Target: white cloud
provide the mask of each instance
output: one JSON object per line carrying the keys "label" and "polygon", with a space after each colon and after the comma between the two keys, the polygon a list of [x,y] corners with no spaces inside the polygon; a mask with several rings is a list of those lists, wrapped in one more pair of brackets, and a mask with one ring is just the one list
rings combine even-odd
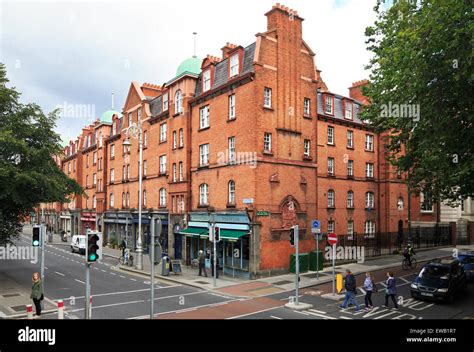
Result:
{"label": "white cloud", "polygon": [[[23,95],[24,102],[38,102],[47,112],[63,102],[95,105],[97,116],[110,107],[110,92],[116,92],[116,109],[120,110],[124,102],[131,80],[161,84],[172,78],[179,63],[193,54],[193,30],[198,32],[197,55],[202,58],[207,54],[220,55],[220,49],[226,42],[247,45],[255,41],[255,33],[266,31],[266,18],[264,14],[279,0],[241,0],[237,2],[203,0],[199,1],[190,0],[172,1],[151,0],[122,2],[108,1],[97,3],[90,1],[75,2],[69,1],[43,2],[0,2],[0,61],[6,63],[8,75],[11,81]],[[347,88],[354,81],[368,77],[362,66],[368,62],[369,55],[365,50],[364,29],[374,21],[373,7],[376,0],[281,0],[282,4],[294,9],[304,18],[303,29],[304,39],[316,53],[316,64],[322,72],[322,76],[331,91],[347,95]],[[60,120],[58,131],[70,135],[78,132],[87,121]],[[22,67],[17,67],[18,59]]]}

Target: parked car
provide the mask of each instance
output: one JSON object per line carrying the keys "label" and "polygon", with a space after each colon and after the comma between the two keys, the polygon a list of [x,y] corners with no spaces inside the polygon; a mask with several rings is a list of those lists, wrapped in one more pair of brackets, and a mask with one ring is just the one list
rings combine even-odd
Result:
{"label": "parked car", "polygon": [[468,281],[470,280],[474,281],[474,251],[468,251],[470,252],[465,252],[459,253],[457,258],[462,265],[463,267]]}
{"label": "parked car", "polygon": [[440,260],[435,260],[425,264],[415,279],[411,284],[411,297],[418,299],[423,299],[439,301],[446,301],[453,302],[456,294],[466,288],[466,276],[462,264],[456,259],[444,259]]}
{"label": "parked car", "polygon": [[71,251],[74,252],[72,253],[77,252],[81,254],[85,254],[86,246],[86,236],[84,235],[75,235],[72,237],[71,244]]}

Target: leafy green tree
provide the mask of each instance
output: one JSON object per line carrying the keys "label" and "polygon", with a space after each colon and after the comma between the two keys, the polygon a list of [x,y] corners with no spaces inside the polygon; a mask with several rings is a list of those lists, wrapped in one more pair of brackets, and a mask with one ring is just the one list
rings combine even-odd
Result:
{"label": "leafy green tree", "polygon": [[373,26],[366,28],[367,49],[374,53],[367,67],[371,71],[370,82],[363,91],[372,103],[363,111],[363,118],[367,120],[379,131],[389,131],[388,150],[388,159],[402,171],[407,173],[410,187],[415,190],[425,190],[437,200],[444,200],[451,204],[474,194],[474,162],[473,97],[472,42],[474,25],[471,0],[396,0],[388,9],[384,0],[378,0],[374,8],[377,18]]}
{"label": "leafy green tree", "polygon": [[46,116],[37,104],[23,104],[19,102],[20,93],[13,88],[8,88],[5,65],[0,64],[0,244],[9,241],[21,231],[21,224],[24,219],[41,202],[66,202],[69,195],[82,194],[83,190],[77,182],[67,177],[57,165],[53,158],[54,155],[61,155],[62,149],[60,142],[60,136],[53,131],[59,113],[55,110]]}

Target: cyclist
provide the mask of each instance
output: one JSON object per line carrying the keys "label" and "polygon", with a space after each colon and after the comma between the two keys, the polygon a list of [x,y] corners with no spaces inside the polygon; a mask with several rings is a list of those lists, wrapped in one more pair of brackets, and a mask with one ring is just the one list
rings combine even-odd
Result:
{"label": "cyclist", "polygon": [[412,266],[412,263],[411,258],[416,254],[411,244],[412,243],[408,243],[405,249],[404,250],[403,254],[406,259],[407,259],[409,266]]}

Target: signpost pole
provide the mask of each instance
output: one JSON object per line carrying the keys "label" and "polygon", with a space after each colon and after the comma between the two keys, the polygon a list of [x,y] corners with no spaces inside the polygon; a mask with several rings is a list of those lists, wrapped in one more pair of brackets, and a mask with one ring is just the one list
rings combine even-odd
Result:
{"label": "signpost pole", "polygon": [[[85,318],[86,320],[90,319],[90,264],[86,262],[86,283],[85,306]],[[86,250],[86,254],[87,256],[87,252]]]}
{"label": "signpost pole", "polygon": [[155,219],[151,218],[150,231],[151,237],[150,242],[150,246],[149,246],[151,250],[150,255],[151,262],[150,275],[151,276],[150,281],[150,319],[153,319],[154,315],[154,289],[155,267]]}
{"label": "signpost pole", "polygon": [[333,244],[333,274],[332,287],[332,291],[333,297],[335,294],[335,266],[336,248],[336,244]]}
{"label": "signpost pole", "polygon": [[296,274],[295,283],[296,304],[298,307],[299,303],[299,225],[295,225],[294,230],[296,252],[295,265],[295,270]]}
{"label": "signpost pole", "polygon": [[317,254],[316,258],[317,264],[316,262],[317,274],[317,280],[319,280],[319,233],[317,233],[316,236],[316,240],[317,244],[316,249],[316,254]]}

